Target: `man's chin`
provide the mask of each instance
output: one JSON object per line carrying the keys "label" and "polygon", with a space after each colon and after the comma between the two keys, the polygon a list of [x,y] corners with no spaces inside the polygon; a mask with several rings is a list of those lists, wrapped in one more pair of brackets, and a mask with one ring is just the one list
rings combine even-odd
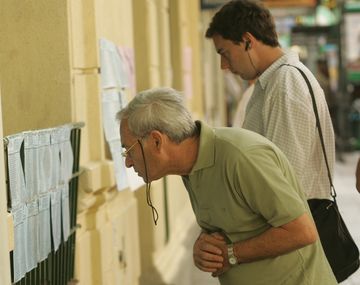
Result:
{"label": "man's chin", "polygon": [[[147,181],[146,177],[142,176],[141,174],[137,173],[139,177],[141,177],[143,179],[144,183],[149,183],[149,181]],[[150,182],[151,182],[151,181],[150,180]]]}
{"label": "man's chin", "polygon": [[163,177],[151,179],[147,179],[144,177],[140,175],[139,175],[143,180],[145,183],[150,183],[157,180],[161,179]]}

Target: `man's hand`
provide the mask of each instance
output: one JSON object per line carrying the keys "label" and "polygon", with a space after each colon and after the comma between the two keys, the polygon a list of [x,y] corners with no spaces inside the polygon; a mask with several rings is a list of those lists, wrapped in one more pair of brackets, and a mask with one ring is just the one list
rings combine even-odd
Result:
{"label": "man's hand", "polygon": [[201,270],[205,272],[220,272],[223,267],[223,265],[225,258],[223,257],[227,256],[226,247],[226,243],[223,236],[218,233],[207,234],[205,233],[201,233],[198,238],[195,242],[193,248],[193,257],[195,265]]}

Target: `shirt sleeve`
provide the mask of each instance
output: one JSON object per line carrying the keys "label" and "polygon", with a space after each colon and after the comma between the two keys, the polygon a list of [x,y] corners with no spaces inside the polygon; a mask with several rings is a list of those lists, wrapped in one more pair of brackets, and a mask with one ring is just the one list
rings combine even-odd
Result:
{"label": "shirt sleeve", "polygon": [[304,170],[309,159],[308,154],[312,153],[311,149],[313,145],[314,132],[316,132],[316,121],[312,105],[310,93],[304,79],[298,71],[292,67],[282,67],[282,71],[279,71],[278,78],[269,88],[267,92],[274,95],[266,100],[264,107],[263,118],[265,126],[264,135],[282,150],[285,154],[294,168],[296,174],[300,177]]}
{"label": "shirt sleeve", "polygon": [[297,181],[294,173],[285,157],[280,153],[276,153],[273,149],[261,147],[261,152],[259,148],[254,148],[248,151],[245,156],[246,167],[243,165],[238,167],[237,183],[243,197],[248,205],[254,213],[263,217],[267,223],[274,227],[278,227],[291,221],[302,215],[306,210],[303,194]]}

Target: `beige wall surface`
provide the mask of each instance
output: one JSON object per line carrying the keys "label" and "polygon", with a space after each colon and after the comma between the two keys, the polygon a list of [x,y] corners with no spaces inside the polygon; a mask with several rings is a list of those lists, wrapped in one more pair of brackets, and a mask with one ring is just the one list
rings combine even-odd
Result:
{"label": "beige wall surface", "polygon": [[[184,0],[140,0],[134,2],[134,45],[136,57],[137,90],[141,90],[161,86],[170,86],[183,92],[186,103],[196,118],[200,118],[203,114],[201,74],[200,41],[198,31],[200,16],[198,1]],[[151,212],[145,201],[145,193],[141,191],[136,192],[139,208],[139,215],[141,262],[141,270],[140,284],[148,285],[157,284],[171,284],[175,280],[182,268],[181,264],[182,256],[181,251],[177,251],[177,246],[181,247],[183,237],[178,233],[183,233],[191,223],[184,223],[184,221],[191,221],[193,216],[190,206],[188,197],[180,178],[175,176],[165,177],[166,183],[156,183],[152,185],[152,195],[154,204],[157,208],[160,215],[159,224],[154,226],[151,219]]]}
{"label": "beige wall surface", "polygon": [[201,14],[202,21],[201,32],[202,39],[203,77],[202,83],[203,81],[204,96],[203,101],[204,111],[208,124],[215,126],[226,126],[226,106],[224,82],[224,74],[220,67],[220,58],[215,49],[212,40],[204,37],[207,28],[214,13],[212,10],[206,11]]}
{"label": "beige wall surface", "polygon": [[[10,234],[8,228],[8,218],[6,198],[6,191],[0,191],[0,252],[0,284],[5,285],[11,285],[10,268],[9,242]],[[4,153],[0,150],[0,189],[6,189],[6,180],[4,166]],[[2,138],[2,127],[1,108],[0,111],[0,135]],[[3,149],[3,140],[0,144],[0,149]],[[1,90],[0,92],[0,107],[1,105]]]}
{"label": "beige wall surface", "polygon": [[140,273],[138,244],[136,242],[138,231],[137,223],[134,223],[137,219],[136,201],[128,197],[131,193],[127,192],[120,195],[114,190],[96,194],[98,197],[98,203],[78,216],[78,222],[81,226],[77,233],[76,254],[76,276],[80,284],[92,285],[105,284],[136,284]]}
{"label": "beige wall surface", "polygon": [[[145,0],[133,1],[134,48],[135,52],[136,84],[136,89],[139,91],[162,85],[162,73],[160,69],[160,65],[166,65],[168,61],[167,55],[168,51],[164,43],[168,43],[166,31],[159,29],[159,22],[167,22],[168,16],[166,12],[167,1]],[[159,214],[159,221],[156,227],[153,222],[150,209],[146,203],[146,195],[144,187],[135,193],[138,204],[138,212],[139,234],[141,262],[141,273],[139,281],[140,284],[162,284],[161,272],[155,267],[154,260],[154,254],[164,246],[165,242],[165,216],[166,214],[163,201],[164,186],[161,180],[152,184],[151,189],[152,201]],[[160,54],[160,47],[161,47],[163,54]],[[164,60],[161,64],[162,59],[164,55]]]}
{"label": "beige wall surface", "polygon": [[[12,0],[0,0],[0,77],[3,100],[2,106],[5,135],[27,130],[45,128],[65,123],[81,121],[86,122],[82,132],[80,156],[82,174],[80,174],[77,223],[81,227],[77,230],[75,276],[81,284],[91,285],[108,284],[148,285],[171,284],[181,273],[183,255],[180,249],[185,238],[184,234],[194,221],[188,197],[180,177],[171,176],[151,184],[152,200],[159,213],[159,221],[156,227],[152,221],[151,210],[146,203],[145,186],[133,192],[128,189],[119,193],[116,189],[114,174],[114,163],[108,153],[108,147],[103,135],[101,97],[101,74],[99,58],[99,41],[102,37],[122,47],[133,48],[135,56],[136,90],[141,90],[161,86],[169,86],[183,91],[185,102],[197,119],[205,115],[202,74],[200,10],[198,2],[190,0],[84,0],[80,1]],[[129,100],[136,94],[127,88],[125,92]]]}
{"label": "beige wall surface", "polygon": [[132,9],[132,1],[102,0],[69,1],[69,14],[71,50],[71,59],[74,97],[73,102],[73,114],[77,121],[86,121],[86,126],[83,131],[82,155],[81,162],[84,171],[80,178],[78,208],[78,222],[81,227],[77,234],[76,249],[76,263],[75,274],[80,284],[92,285],[105,284],[137,284],[140,273],[140,263],[138,235],[137,203],[133,193],[128,190],[120,192],[116,190],[114,175],[114,163],[108,154],[107,143],[104,138],[102,118],[100,53],[99,44],[100,39],[105,39],[120,47],[133,48]]}
{"label": "beige wall surface", "polygon": [[24,1],[18,0],[10,1],[2,0],[0,6],[0,78],[3,98],[2,102],[4,129],[4,136],[26,130],[51,127],[71,121],[70,86],[68,32],[66,13],[67,9],[66,1],[49,1],[45,0],[33,1]]}

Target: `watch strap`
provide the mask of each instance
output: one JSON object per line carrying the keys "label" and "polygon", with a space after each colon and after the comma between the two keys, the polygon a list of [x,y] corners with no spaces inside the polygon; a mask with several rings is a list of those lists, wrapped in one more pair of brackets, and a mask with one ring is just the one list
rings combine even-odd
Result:
{"label": "watch strap", "polygon": [[229,244],[227,247],[228,259],[229,264],[232,266],[234,266],[238,264],[238,261],[236,256],[235,255],[234,250],[234,246],[233,244]]}

